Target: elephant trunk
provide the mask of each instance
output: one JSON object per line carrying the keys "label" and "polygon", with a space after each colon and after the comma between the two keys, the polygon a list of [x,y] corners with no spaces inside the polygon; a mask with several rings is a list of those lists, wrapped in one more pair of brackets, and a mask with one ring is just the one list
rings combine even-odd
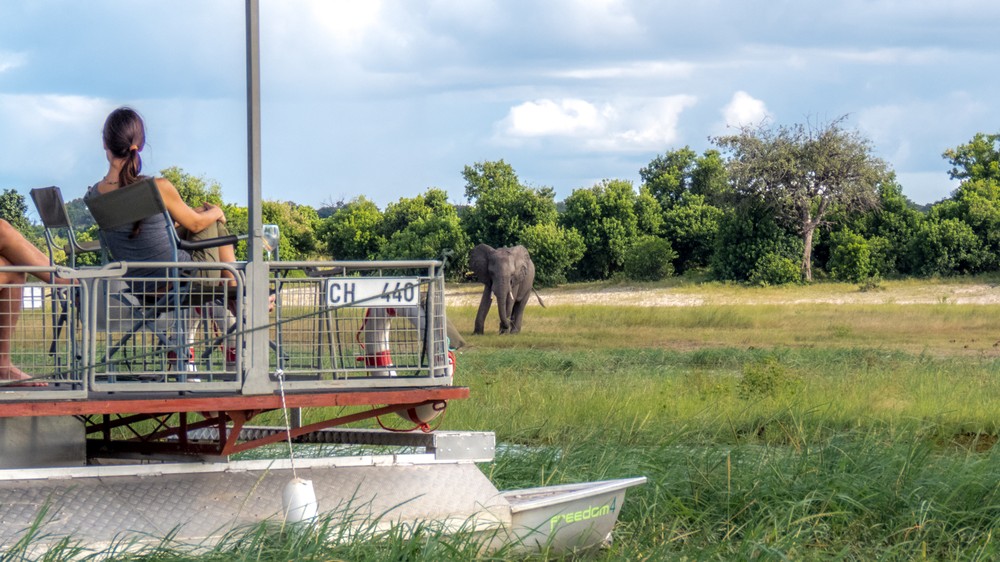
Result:
{"label": "elephant trunk", "polygon": [[494,293],[497,299],[497,306],[500,323],[499,333],[504,334],[509,333],[511,328],[510,324],[511,314],[514,302],[514,298],[511,291],[511,277],[502,277],[498,280],[495,280],[493,285]]}

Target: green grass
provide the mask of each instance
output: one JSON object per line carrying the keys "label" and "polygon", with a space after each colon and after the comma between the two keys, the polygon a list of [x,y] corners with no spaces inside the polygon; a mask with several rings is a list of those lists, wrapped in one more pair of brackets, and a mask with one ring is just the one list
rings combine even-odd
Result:
{"label": "green grass", "polygon": [[[528,450],[500,454],[490,474],[504,488],[640,475],[649,477],[648,485],[629,492],[615,544],[605,559],[947,559],[988,560],[1000,557],[1000,446],[1000,368],[995,307],[946,305],[831,305],[811,304],[647,309],[576,306],[533,309],[524,333],[517,337],[484,336],[470,339],[471,347],[460,355],[458,381],[471,387],[471,398],[450,407],[446,427],[494,429],[500,442],[525,444]],[[452,316],[460,319],[472,310],[454,310]]]}
{"label": "green grass", "polygon": [[[1000,350],[996,307],[985,305],[847,305],[770,303],[757,305],[645,308],[598,306],[530,307],[520,336],[476,336],[459,355],[456,384],[470,386],[471,398],[451,403],[440,428],[495,431],[501,445],[495,461],[482,467],[500,489],[643,475],[650,481],[628,492],[613,546],[596,557],[606,560],[872,560],[991,560],[1000,558]],[[414,534],[396,533],[350,538],[331,520],[323,531],[337,540],[290,534],[264,526],[243,531],[200,551],[173,544],[136,554],[115,553],[109,560],[463,560],[478,554],[482,539],[462,533],[453,537],[429,524]],[[463,333],[470,334],[474,308],[453,306],[448,313]],[[719,292],[756,290],[720,285]]]}

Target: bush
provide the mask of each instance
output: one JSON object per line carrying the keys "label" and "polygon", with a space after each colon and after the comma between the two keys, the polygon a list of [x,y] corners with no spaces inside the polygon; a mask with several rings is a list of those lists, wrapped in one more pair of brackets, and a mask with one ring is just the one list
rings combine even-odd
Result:
{"label": "bush", "polygon": [[833,278],[854,283],[867,284],[869,280],[875,280],[876,286],[882,278],[895,270],[895,259],[890,241],[880,236],[865,237],[851,230],[843,230],[832,233],[830,241],[830,255],[827,266]]}
{"label": "bush", "polygon": [[791,258],[803,255],[803,240],[776,223],[772,213],[766,208],[741,207],[727,212],[720,218],[718,231],[715,241],[715,250],[710,260],[713,275],[720,280],[745,281],[749,279],[764,257],[769,254]]}
{"label": "bush", "polygon": [[907,254],[913,272],[924,276],[974,273],[980,271],[984,263],[988,261],[988,257],[982,246],[982,242],[969,225],[959,219],[946,219],[942,220],[929,220],[922,223],[910,243]]}
{"label": "bush", "polygon": [[552,223],[530,225],[522,231],[519,242],[528,250],[536,269],[536,277],[535,282],[537,286],[552,286],[566,282],[566,272],[580,261],[585,251],[583,238],[575,229],[559,227]]}
{"label": "bush", "polygon": [[831,274],[835,279],[859,283],[868,278],[875,272],[872,260],[872,252],[867,240],[859,234],[849,230],[842,230],[832,234],[830,244],[830,257],[827,266]]}
{"label": "bush", "polygon": [[741,399],[748,400],[763,398],[776,398],[796,391],[801,383],[799,377],[791,373],[774,357],[766,357],[761,360],[743,365],[743,371],[737,383],[737,394]]}
{"label": "bush", "polygon": [[624,273],[628,279],[636,281],[656,281],[673,275],[674,270],[673,261],[677,257],[676,253],[672,248],[669,241],[658,237],[646,235],[638,238],[627,251],[623,266]]}
{"label": "bush", "polygon": [[797,283],[801,280],[802,274],[800,266],[794,260],[774,253],[767,253],[759,260],[751,273],[749,280],[751,284],[763,286]]}

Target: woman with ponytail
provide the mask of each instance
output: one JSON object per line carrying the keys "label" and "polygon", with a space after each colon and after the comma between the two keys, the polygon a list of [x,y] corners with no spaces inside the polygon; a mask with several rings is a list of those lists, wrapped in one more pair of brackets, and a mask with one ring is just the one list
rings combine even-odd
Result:
{"label": "woman with ponytail", "polygon": [[[145,145],[144,122],[137,112],[127,106],[115,110],[107,117],[103,131],[103,143],[109,167],[104,177],[87,191],[86,197],[94,197],[125,187],[143,179],[141,153]],[[115,259],[134,262],[153,261],[172,261],[175,245],[166,228],[164,216],[157,216],[117,229],[102,231],[102,237]],[[208,202],[194,209],[183,200],[175,186],[162,176],[153,180],[180,238],[192,241],[229,235],[225,226],[226,218],[221,208]],[[231,244],[192,252],[176,249],[179,261],[208,262],[235,262],[235,250]],[[207,307],[208,316],[228,331],[236,321],[223,302]],[[162,269],[133,269],[129,275],[137,277],[156,277],[162,275]],[[230,336],[227,346],[227,358],[235,361],[234,336]],[[200,276],[219,278],[219,271],[204,270]],[[236,286],[231,272],[223,271],[222,275],[228,278],[230,286]]]}
{"label": "woman with ponytail", "polygon": [[[141,153],[145,145],[144,122],[137,112],[126,106],[113,111],[106,120],[103,131],[103,142],[109,167],[104,177],[87,191],[87,197],[104,194],[132,184],[141,179],[142,164]],[[178,230],[178,235],[185,239],[194,240],[228,235],[226,219],[221,207],[208,203],[193,209],[184,202],[175,186],[168,179],[157,177],[155,182],[163,202]],[[116,259],[128,261],[170,261],[173,250],[172,242],[168,237],[161,218],[156,217],[117,231],[104,232],[104,237],[112,247],[111,251]],[[189,254],[179,249],[179,261],[235,262],[235,252],[232,244]]]}

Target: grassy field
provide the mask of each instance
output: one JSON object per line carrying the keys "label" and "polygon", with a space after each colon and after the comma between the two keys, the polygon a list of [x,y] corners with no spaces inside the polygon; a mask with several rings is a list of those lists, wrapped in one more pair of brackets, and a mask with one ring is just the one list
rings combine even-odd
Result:
{"label": "grassy field", "polygon": [[[900,289],[925,296],[910,301],[889,290],[878,303],[845,284],[794,288],[786,292],[723,286],[653,286],[698,297],[699,306],[614,306],[615,286],[570,287],[546,294],[550,307],[529,306],[520,336],[472,336],[459,355],[456,384],[470,386],[471,399],[451,403],[440,428],[495,431],[500,445],[496,460],[482,468],[501,489],[644,475],[650,482],[629,491],[612,547],[595,555],[603,560],[915,560],[1000,560],[1000,326],[998,305],[939,296],[964,294],[961,288],[907,284]],[[309,537],[279,535],[263,527],[227,539],[212,552],[186,553],[169,548],[109,556],[108,560],[468,560],[478,551],[474,537],[447,537],[430,526],[415,535],[389,534],[374,540],[323,540],[322,533],[343,533],[333,526]],[[471,333],[475,308],[451,305],[447,313],[465,335]],[[610,300],[572,299],[579,292],[611,293]],[[495,312],[486,328],[495,331]]]}
{"label": "grassy field", "polygon": [[[468,339],[471,345],[459,357],[458,381],[471,387],[472,399],[451,405],[444,427],[495,430],[500,442],[525,446],[501,453],[489,471],[501,489],[645,474],[651,482],[629,494],[615,544],[605,559],[946,559],[991,560],[1000,556],[1000,446],[1000,329],[997,306],[950,304],[945,299],[935,304],[834,304],[805,302],[658,308],[572,305],[529,308],[524,332],[516,337],[488,335]],[[448,312],[463,332],[471,331],[472,307],[453,307]]]}

